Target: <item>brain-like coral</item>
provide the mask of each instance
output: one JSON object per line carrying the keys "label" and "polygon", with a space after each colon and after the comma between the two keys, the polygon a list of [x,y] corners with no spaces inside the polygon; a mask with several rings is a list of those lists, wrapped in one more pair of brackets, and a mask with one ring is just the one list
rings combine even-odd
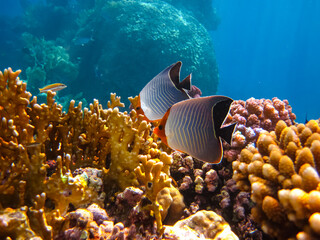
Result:
{"label": "brain-like coral", "polygon": [[237,186],[244,191],[251,191],[251,198],[256,204],[252,210],[252,214],[255,220],[261,224],[263,231],[280,239],[296,238],[299,239],[319,239],[319,224],[320,198],[320,179],[319,175],[320,165],[320,130],[319,121],[312,120],[305,124],[300,124],[288,126],[285,122],[281,120],[277,124],[274,131],[261,133],[257,142],[257,148],[250,146],[242,151],[238,160],[233,162],[233,166],[234,172],[233,179],[237,182]]}

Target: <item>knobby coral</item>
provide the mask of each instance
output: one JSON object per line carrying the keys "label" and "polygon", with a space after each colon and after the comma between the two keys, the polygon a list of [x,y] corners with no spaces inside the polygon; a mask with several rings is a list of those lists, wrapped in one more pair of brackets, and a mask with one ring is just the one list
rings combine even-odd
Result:
{"label": "knobby coral", "polygon": [[229,114],[224,124],[237,123],[236,129],[231,146],[224,144],[224,157],[231,162],[235,160],[243,148],[252,143],[256,142],[262,130],[273,131],[279,119],[285,121],[288,126],[294,124],[296,117],[292,110],[292,109],[287,100],[282,101],[275,97],[271,100],[267,99],[259,99],[251,98],[245,101],[241,100],[234,101],[231,106]]}
{"label": "knobby coral", "polygon": [[257,142],[257,148],[250,146],[242,151],[238,160],[233,163],[234,174],[233,177],[240,189],[244,191],[251,191],[251,198],[257,204],[252,210],[252,214],[255,220],[261,224],[263,231],[280,239],[296,238],[299,239],[318,239],[320,235],[319,226],[320,204],[320,179],[319,175],[320,165],[320,130],[319,121],[312,120],[305,124],[300,124],[289,126],[283,121],[279,121],[276,126],[274,132],[262,132]]}
{"label": "knobby coral", "polygon": [[257,223],[255,223],[250,215],[250,211],[252,206],[252,202],[248,193],[241,192],[236,185],[234,180],[232,178],[232,164],[225,159],[224,158],[220,164],[211,164],[202,162],[184,154],[177,152],[173,152],[173,162],[170,168],[171,175],[176,181],[178,188],[183,195],[186,207],[182,216],[187,217],[197,213],[200,210],[211,210],[222,216],[231,226],[233,231],[235,232],[240,239],[264,239],[264,236]]}

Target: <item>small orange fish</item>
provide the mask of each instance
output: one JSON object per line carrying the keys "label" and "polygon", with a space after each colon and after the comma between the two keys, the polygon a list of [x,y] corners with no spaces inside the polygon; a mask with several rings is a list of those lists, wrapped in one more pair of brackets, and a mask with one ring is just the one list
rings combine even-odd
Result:
{"label": "small orange fish", "polygon": [[42,88],[39,88],[40,93],[47,93],[50,89],[50,91],[55,92],[59,91],[67,87],[65,84],[59,83],[53,83],[55,84],[51,84],[46,86]]}
{"label": "small orange fish", "polygon": [[223,156],[223,151],[221,139],[223,139],[230,144],[236,124],[232,124],[225,127],[221,127],[229,111],[230,106],[233,101],[232,99],[224,96],[211,96],[207,97],[190,99],[179,102],[175,104],[169,109],[161,120],[159,126],[154,129],[154,133],[158,135],[164,143],[173,149],[187,153],[193,157],[206,162],[215,163],[219,163]]}
{"label": "small orange fish", "polygon": [[139,104],[136,108],[137,113],[145,116],[144,119],[148,121],[157,121],[161,119],[169,108],[175,103],[184,100],[189,99],[190,97],[187,92],[191,89],[191,74],[186,77],[185,79],[180,82],[180,71],[182,63],[179,61],[169,66],[153,78],[141,91],[139,95]]}

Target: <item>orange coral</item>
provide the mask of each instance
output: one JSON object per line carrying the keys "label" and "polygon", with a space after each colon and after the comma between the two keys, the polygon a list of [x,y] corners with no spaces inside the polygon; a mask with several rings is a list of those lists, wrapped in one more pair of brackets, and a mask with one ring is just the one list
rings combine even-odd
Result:
{"label": "orange coral", "polygon": [[320,151],[319,130],[319,121],[311,120],[306,125],[300,124],[287,127],[284,121],[279,121],[273,132],[262,132],[257,142],[257,149],[252,147],[242,150],[238,161],[233,162],[234,178],[239,188],[245,191],[251,191],[251,198],[257,204],[252,210],[253,217],[262,225],[262,229],[267,233],[281,239],[286,239],[290,237],[305,238],[320,238],[318,224],[319,223],[320,197],[319,156]]}
{"label": "orange coral", "polygon": [[[30,236],[39,236],[47,240],[57,235],[70,205],[76,207],[82,207],[94,202],[101,206],[104,202],[104,192],[99,195],[97,189],[98,180],[89,177],[85,171],[78,174],[72,171],[82,166],[100,168],[101,182],[106,183],[98,186],[110,194],[119,189],[138,184],[134,170],[139,164],[138,154],[146,154],[153,142],[149,135],[150,126],[132,110],[129,114],[120,112],[118,108],[123,106],[119,98],[113,93],[108,103],[109,109],[103,109],[97,100],[87,109],[82,110],[82,103],[75,107],[75,102],[71,100],[68,112],[64,112],[61,106],[54,101],[55,93],[48,91],[47,96],[47,104],[38,104],[36,96],[30,102],[31,95],[26,89],[26,84],[18,78],[20,71],[14,72],[10,69],[0,73],[0,182],[0,208],[4,215],[6,208],[11,207],[15,208],[29,206],[25,210],[30,226],[24,226],[34,232]],[[159,159],[163,161],[165,173],[169,172],[168,159],[161,153]],[[53,164],[52,170],[48,171],[48,163]],[[30,235],[24,235],[25,239]]]}

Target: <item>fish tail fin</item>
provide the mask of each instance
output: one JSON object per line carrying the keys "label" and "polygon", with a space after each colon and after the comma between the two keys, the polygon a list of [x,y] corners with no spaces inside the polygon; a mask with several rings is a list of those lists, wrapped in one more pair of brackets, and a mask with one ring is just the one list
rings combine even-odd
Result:
{"label": "fish tail fin", "polygon": [[235,130],[235,128],[237,124],[238,123],[234,123],[219,129],[219,133],[218,135],[230,145],[231,145],[231,142],[233,134]]}
{"label": "fish tail fin", "polygon": [[191,89],[191,75],[193,74],[189,74],[186,78],[179,83],[179,89],[183,88],[184,89],[188,90],[189,92]]}

